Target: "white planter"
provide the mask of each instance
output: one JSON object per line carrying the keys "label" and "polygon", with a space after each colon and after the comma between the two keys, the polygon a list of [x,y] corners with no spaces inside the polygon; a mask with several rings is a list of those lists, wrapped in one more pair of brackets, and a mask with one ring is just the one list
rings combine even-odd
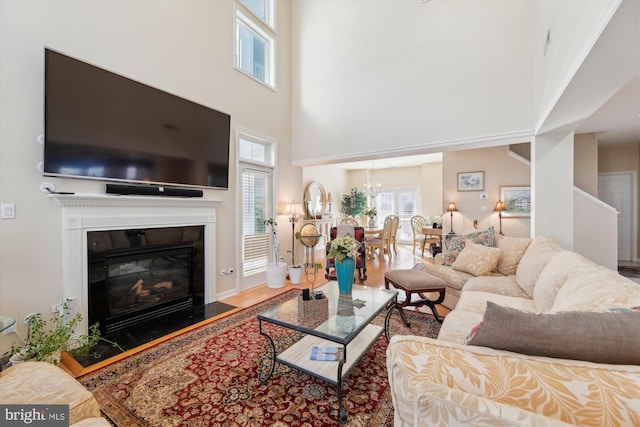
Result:
{"label": "white planter", "polygon": [[266,276],[267,278],[267,286],[270,288],[280,288],[284,287],[286,278],[287,270],[287,263],[283,262],[272,263],[267,264]]}
{"label": "white planter", "polygon": [[289,273],[290,283],[293,284],[300,284],[302,279],[303,268],[301,267],[289,267]]}

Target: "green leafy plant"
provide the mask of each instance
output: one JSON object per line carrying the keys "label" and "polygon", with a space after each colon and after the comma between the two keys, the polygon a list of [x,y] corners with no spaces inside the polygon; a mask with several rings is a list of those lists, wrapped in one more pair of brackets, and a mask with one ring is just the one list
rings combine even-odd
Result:
{"label": "green leafy plant", "polygon": [[69,312],[69,300],[67,299],[62,304],[60,313],[56,313],[49,322],[43,319],[41,313],[33,313],[24,318],[28,326],[28,335],[23,347],[13,344],[8,352],[4,356],[15,356],[23,361],[31,360],[48,362],[57,365],[62,351],[76,351],[87,350],[96,345],[101,339],[98,323],[91,326],[88,334],[74,335],[76,326],[83,320],[79,312],[72,319],[67,319]]}
{"label": "green leafy plant", "polygon": [[366,205],[367,200],[364,192],[358,191],[355,187],[351,189],[350,194],[346,194],[342,195],[341,206],[341,212],[349,216],[356,216],[361,214],[364,209]]}
{"label": "green leafy plant", "polygon": [[331,241],[330,249],[327,258],[336,258],[336,263],[341,263],[347,258],[357,259],[359,252],[360,244],[357,240],[350,236],[346,236],[338,238]]}
{"label": "green leafy plant", "polygon": [[372,207],[364,210],[362,213],[367,216],[371,218],[372,217],[376,217],[377,215],[377,209],[376,207]]}
{"label": "green leafy plant", "polygon": [[277,223],[274,218],[269,218],[265,220],[264,220],[263,224],[266,226],[270,226],[271,228],[272,242],[271,240],[274,263],[278,264],[277,263],[277,250],[278,246],[277,235]]}

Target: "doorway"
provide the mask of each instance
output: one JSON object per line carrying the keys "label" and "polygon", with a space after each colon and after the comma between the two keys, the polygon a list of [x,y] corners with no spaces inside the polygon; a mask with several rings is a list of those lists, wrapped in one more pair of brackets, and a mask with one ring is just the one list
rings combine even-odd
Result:
{"label": "doorway", "polygon": [[637,261],[637,232],[636,228],[637,220],[636,205],[637,207],[636,172],[617,172],[615,173],[603,173],[598,175],[598,198],[613,207],[619,212],[618,219],[618,261]]}

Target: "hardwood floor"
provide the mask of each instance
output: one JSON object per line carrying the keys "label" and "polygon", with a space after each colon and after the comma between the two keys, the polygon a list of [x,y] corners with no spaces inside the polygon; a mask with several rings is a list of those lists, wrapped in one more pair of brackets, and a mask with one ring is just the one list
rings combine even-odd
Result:
{"label": "hardwood floor", "polygon": [[[358,280],[356,283],[361,285],[373,287],[384,287],[384,274],[386,270],[397,269],[410,268],[419,261],[432,262],[432,258],[425,253],[425,257],[421,259],[419,248],[414,255],[411,244],[399,244],[397,248],[397,255],[393,254],[391,258],[387,256],[383,257],[379,255],[371,259],[367,259],[367,279],[363,281]],[[265,284],[243,291],[236,295],[220,300],[222,302],[242,308],[248,307],[256,304],[290,289],[300,289],[307,288],[311,285],[303,277],[302,283],[298,285],[291,285],[288,280],[283,288],[275,289],[268,288]],[[324,269],[319,270],[314,285],[320,285],[326,282]],[[325,266],[325,252],[316,251],[315,256],[316,261]],[[438,306],[438,314],[445,317],[449,310],[442,306]],[[430,313],[430,311],[426,306],[420,309],[426,313]]]}

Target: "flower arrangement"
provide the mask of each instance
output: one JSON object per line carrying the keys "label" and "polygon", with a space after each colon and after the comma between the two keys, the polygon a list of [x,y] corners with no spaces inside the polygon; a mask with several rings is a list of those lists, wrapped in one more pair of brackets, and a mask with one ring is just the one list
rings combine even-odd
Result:
{"label": "flower arrangement", "polygon": [[376,207],[372,207],[364,210],[363,213],[364,215],[370,217],[370,218],[378,216],[377,215],[377,209]]}
{"label": "flower arrangement", "polygon": [[330,248],[328,255],[329,258],[336,258],[336,263],[341,263],[347,258],[357,259],[359,252],[360,244],[357,240],[350,236],[345,236],[338,238],[334,239],[331,243]]}

